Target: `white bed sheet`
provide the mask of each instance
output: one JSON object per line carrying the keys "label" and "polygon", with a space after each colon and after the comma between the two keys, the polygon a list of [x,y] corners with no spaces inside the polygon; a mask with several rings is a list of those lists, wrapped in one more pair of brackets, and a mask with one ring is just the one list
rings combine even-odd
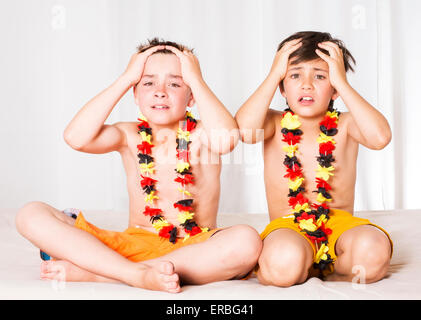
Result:
{"label": "white bed sheet", "polygon": [[[0,299],[137,299],[146,300],[150,299],[193,300],[242,300],[251,299],[255,300],[292,299],[421,299],[421,279],[420,275],[421,265],[421,210],[384,211],[380,212],[356,212],[356,216],[367,218],[384,228],[390,235],[394,243],[394,251],[389,272],[386,278],[374,284],[358,284],[346,282],[332,282],[311,278],[303,284],[287,288],[261,285],[254,276],[247,280],[221,281],[199,286],[184,286],[180,294],[171,294],[134,288],[123,284],[87,283],[83,282],[63,283],[41,280],[39,276],[40,264],[39,250],[18,234],[15,227],[14,218],[17,210],[1,209],[0,216]],[[101,227],[116,230],[124,230],[127,222],[126,214],[119,212],[84,211],[85,218]],[[269,221],[267,215],[253,214],[244,215],[234,214],[221,214],[218,219],[219,226],[226,226],[238,224],[249,224],[261,232]]]}

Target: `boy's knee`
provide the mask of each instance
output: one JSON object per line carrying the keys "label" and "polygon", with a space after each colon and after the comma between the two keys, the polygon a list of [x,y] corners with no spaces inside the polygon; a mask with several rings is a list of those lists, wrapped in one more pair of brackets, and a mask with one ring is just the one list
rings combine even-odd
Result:
{"label": "boy's knee", "polygon": [[286,245],[275,252],[270,252],[263,255],[259,258],[259,268],[258,277],[259,281],[266,285],[271,285],[283,287],[287,287],[304,282],[307,278],[309,269],[313,258],[309,256],[304,248],[291,245]]}
{"label": "boy's knee", "polygon": [[32,225],[33,220],[36,219],[37,216],[41,209],[45,207],[46,204],[42,202],[37,201],[33,201],[26,204],[18,211],[15,218],[15,222],[17,230],[21,233],[24,233],[27,228]]}
{"label": "boy's knee", "polygon": [[353,251],[353,266],[362,272],[364,272],[359,276],[364,276],[366,284],[380,280],[386,276],[390,262],[391,249],[389,240],[386,237],[379,233],[380,234],[371,234],[367,236],[363,236],[358,239]]}
{"label": "boy's knee", "polygon": [[244,265],[248,267],[253,266],[257,263],[258,258],[262,249],[262,242],[260,237],[256,230],[250,226],[246,225],[238,225],[230,228],[230,244],[226,247],[228,248],[227,255],[230,259],[230,260],[234,261],[240,265]]}

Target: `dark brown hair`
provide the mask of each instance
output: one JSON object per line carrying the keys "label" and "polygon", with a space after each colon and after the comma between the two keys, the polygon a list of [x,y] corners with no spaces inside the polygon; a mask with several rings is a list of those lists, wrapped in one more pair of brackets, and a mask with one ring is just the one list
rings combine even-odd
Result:
{"label": "dark brown hair", "polygon": [[329,55],[329,52],[319,47],[318,44],[322,42],[329,41],[337,44],[342,51],[343,55],[346,73],[348,70],[355,71],[351,65],[351,61],[355,65],[356,61],[350,52],[345,46],[341,40],[333,38],[330,34],[325,32],[307,31],[302,31],[294,34],[283,40],[278,46],[277,51],[281,49],[286,42],[296,39],[301,39],[302,45],[288,57],[291,59],[291,64],[297,64],[301,62],[314,60],[320,58],[315,51],[317,49],[321,50],[325,54]]}
{"label": "dark brown hair", "polygon": [[[156,37],[152,39],[149,39],[147,43],[143,44],[141,44],[137,47],[138,53],[144,52],[146,50],[152,47],[163,45],[171,46],[176,48],[181,51],[183,51],[186,49],[190,51],[194,51],[191,49],[181,44],[175,42],[163,40]],[[173,52],[167,49],[163,49],[155,52],[153,54],[161,53],[166,54],[173,54]]]}

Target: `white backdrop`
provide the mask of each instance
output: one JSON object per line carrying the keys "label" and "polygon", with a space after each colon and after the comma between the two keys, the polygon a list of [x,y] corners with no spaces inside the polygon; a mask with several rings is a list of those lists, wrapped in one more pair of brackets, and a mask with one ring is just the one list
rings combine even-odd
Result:
{"label": "white backdrop", "polygon": [[[139,43],[156,36],[183,43],[195,49],[200,61],[205,80],[233,115],[265,77],[271,65],[277,44],[292,33],[305,30],[326,31],[343,40],[357,61],[356,74],[349,74],[350,83],[386,116],[393,128],[393,141],[383,150],[377,152],[360,147],[355,210],[420,209],[418,184],[421,174],[418,164],[421,158],[419,124],[421,110],[418,97],[421,71],[421,47],[419,39],[421,2],[416,0],[397,1],[389,0],[294,0],[137,0],[0,0],[0,66],[1,114],[0,139],[1,145],[0,208],[19,208],[27,201],[40,200],[59,208],[72,206],[84,209],[127,210],[128,204],[124,173],[118,154],[93,155],[76,152],[66,145],[62,136],[64,128],[74,115],[88,100],[113,82],[124,70],[131,55]],[[232,154],[224,156],[220,212],[265,213],[267,209],[264,190],[261,145],[245,145],[240,143]],[[136,120],[137,110],[130,90],[115,108],[107,123]],[[273,106],[279,108],[284,102],[278,93],[273,100]],[[338,100],[339,110],[346,110]]]}

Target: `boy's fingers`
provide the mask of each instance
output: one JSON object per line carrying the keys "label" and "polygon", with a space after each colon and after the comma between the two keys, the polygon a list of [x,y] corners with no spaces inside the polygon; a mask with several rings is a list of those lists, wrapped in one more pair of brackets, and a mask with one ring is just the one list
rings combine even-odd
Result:
{"label": "boy's fingers", "polygon": [[323,59],[325,61],[329,63],[332,59],[330,56],[322,52],[321,50],[317,49],[315,51],[317,55]]}
{"label": "boy's fingers", "polygon": [[323,48],[329,51],[330,55],[335,54],[336,56],[340,56],[342,52],[338,46],[334,43],[330,42],[325,42],[323,43],[319,43],[318,46]]}
{"label": "boy's fingers", "polygon": [[173,52],[175,54],[180,58],[181,57],[183,52],[182,52],[176,48],[172,46],[165,46],[165,49],[169,50]]}

